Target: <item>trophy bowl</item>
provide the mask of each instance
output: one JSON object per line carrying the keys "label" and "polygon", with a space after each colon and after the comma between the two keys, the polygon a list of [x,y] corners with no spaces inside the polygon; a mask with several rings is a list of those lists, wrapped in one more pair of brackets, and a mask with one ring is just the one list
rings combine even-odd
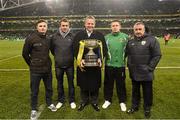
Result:
{"label": "trophy bowl", "polygon": [[95,54],[93,50],[94,49],[98,47],[99,47],[98,41],[99,42],[101,41],[94,39],[89,39],[84,41],[85,43],[85,48],[87,48],[89,50],[87,54],[85,56],[85,65],[83,66],[90,67],[94,67],[99,66],[98,63],[98,55]]}

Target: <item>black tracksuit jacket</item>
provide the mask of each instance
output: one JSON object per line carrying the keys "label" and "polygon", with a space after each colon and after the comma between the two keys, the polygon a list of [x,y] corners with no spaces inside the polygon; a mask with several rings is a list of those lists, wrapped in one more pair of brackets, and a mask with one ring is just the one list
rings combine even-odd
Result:
{"label": "black tracksuit jacket", "polygon": [[152,81],[154,77],[153,72],[159,61],[161,57],[161,52],[159,43],[156,38],[148,34],[145,34],[143,37],[139,38],[135,37],[134,39],[129,40],[126,49],[126,54],[128,58],[128,62],[127,62],[130,74],[131,79],[137,81]]}
{"label": "black tracksuit jacket", "polygon": [[49,52],[50,44],[49,40],[46,35],[41,35],[40,33],[36,32],[35,32],[30,35],[30,36],[26,38],[23,48],[22,55],[24,59],[29,66],[30,67],[30,71],[34,73],[47,73],[51,72],[51,60],[49,56]]}
{"label": "black tracksuit jacket", "polygon": [[71,32],[67,33],[67,34],[63,39],[63,37],[58,30],[57,32],[50,37],[50,41],[51,47],[50,46],[51,51],[54,56],[55,60],[55,67],[63,68],[72,67],[74,65],[74,61],[73,46],[73,34]]}

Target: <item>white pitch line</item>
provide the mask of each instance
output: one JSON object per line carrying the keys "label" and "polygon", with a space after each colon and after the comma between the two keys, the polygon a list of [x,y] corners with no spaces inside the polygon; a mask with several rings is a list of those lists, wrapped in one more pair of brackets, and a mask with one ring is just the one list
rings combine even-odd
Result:
{"label": "white pitch line", "polygon": [[[29,71],[29,69],[0,69],[1,72],[5,72],[18,71]],[[180,69],[180,66],[176,67],[169,66],[171,67],[156,67],[156,69]],[[54,71],[56,69],[51,69]],[[127,67],[126,69],[128,69]]]}
{"label": "white pitch line", "polygon": [[[5,72],[18,71],[29,71],[29,69],[0,69],[0,71]],[[54,71],[56,69],[51,69]]]}
{"label": "white pitch line", "polygon": [[37,120],[38,120],[38,119],[45,108],[45,105],[43,103],[41,106],[40,104],[37,114]]}
{"label": "white pitch line", "polygon": [[15,71],[29,71],[29,69],[0,69],[0,71],[6,72]]}
{"label": "white pitch line", "polygon": [[167,47],[170,48],[178,48],[179,50],[180,47]]}
{"label": "white pitch line", "polygon": [[10,58],[1,59],[0,62],[3,62],[17,57],[22,56],[20,55],[15,55],[17,56],[8,57]]}
{"label": "white pitch line", "polygon": [[180,67],[156,67],[156,69],[179,69]]}

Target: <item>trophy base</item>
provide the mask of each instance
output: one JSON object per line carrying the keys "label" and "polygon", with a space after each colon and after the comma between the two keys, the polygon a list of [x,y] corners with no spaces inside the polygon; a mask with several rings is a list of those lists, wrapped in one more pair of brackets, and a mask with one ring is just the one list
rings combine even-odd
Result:
{"label": "trophy base", "polygon": [[99,66],[97,60],[98,59],[97,55],[86,55],[85,58],[85,65],[83,66],[90,67],[95,67]]}
{"label": "trophy base", "polygon": [[95,67],[99,66],[98,63],[86,63],[86,61],[84,66],[87,67]]}

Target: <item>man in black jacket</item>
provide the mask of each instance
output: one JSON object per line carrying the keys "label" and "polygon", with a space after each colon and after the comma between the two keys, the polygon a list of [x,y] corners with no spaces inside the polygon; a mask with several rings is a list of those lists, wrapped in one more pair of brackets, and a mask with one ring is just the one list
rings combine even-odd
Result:
{"label": "man in black jacket", "polygon": [[67,18],[62,18],[59,23],[59,29],[56,33],[52,35],[51,40],[51,51],[54,56],[55,60],[55,69],[57,81],[58,97],[58,103],[55,107],[59,109],[62,106],[65,100],[64,88],[63,83],[63,78],[65,71],[67,76],[68,81],[69,95],[69,102],[72,109],[76,109],[75,98],[74,81],[73,83],[74,77],[74,65],[73,46],[73,36],[71,32],[70,31],[70,24]]}
{"label": "man in black jacket", "polygon": [[52,92],[53,94],[52,85],[52,79],[51,64],[51,60],[49,56],[49,42],[46,36],[47,28],[47,22],[44,20],[39,20],[36,25],[37,31],[32,34],[28,37],[26,38],[25,43],[23,47],[22,55],[27,64],[30,68],[30,78],[31,96],[31,109],[32,107],[31,115],[31,119],[36,119],[37,115],[37,108],[38,96],[39,86],[42,78],[44,83],[46,95],[46,103],[48,107],[51,111],[55,111],[57,110],[53,103],[52,105]]}
{"label": "man in black jacket", "polygon": [[[82,111],[87,104],[89,103],[89,99],[91,100],[91,104],[96,111],[98,111],[100,110],[98,104],[98,97],[99,89],[101,85],[101,72],[102,60],[101,56],[104,56],[105,58],[107,51],[107,47],[106,45],[104,36],[100,32],[94,31],[95,23],[95,18],[92,16],[87,16],[85,19],[85,29],[76,34],[76,35],[74,38],[74,48],[75,56],[77,59],[77,85],[80,87],[81,103],[78,109],[80,111]],[[97,59],[98,66],[92,67],[86,67],[85,64],[85,56],[89,51],[86,47],[82,52],[82,45],[84,41],[87,41],[87,43],[89,39],[95,39],[100,40],[100,41],[102,44],[102,50],[98,49],[100,48],[93,49],[94,52],[97,56],[98,54],[98,61]],[[81,58],[82,56],[82,59],[78,59]]]}
{"label": "man in black jacket", "polygon": [[156,38],[145,32],[145,27],[144,23],[140,22],[136,22],[133,28],[135,37],[131,40],[129,40],[126,48],[126,52],[128,59],[128,65],[130,76],[130,77],[132,80],[132,107],[126,112],[131,113],[133,113],[138,110],[139,105],[140,101],[140,86],[141,84],[143,89],[144,107],[144,114],[146,118],[149,118],[150,116],[150,112],[152,104],[153,96],[152,86],[154,75],[153,73],[155,68],[157,65],[161,57],[160,45]]}

